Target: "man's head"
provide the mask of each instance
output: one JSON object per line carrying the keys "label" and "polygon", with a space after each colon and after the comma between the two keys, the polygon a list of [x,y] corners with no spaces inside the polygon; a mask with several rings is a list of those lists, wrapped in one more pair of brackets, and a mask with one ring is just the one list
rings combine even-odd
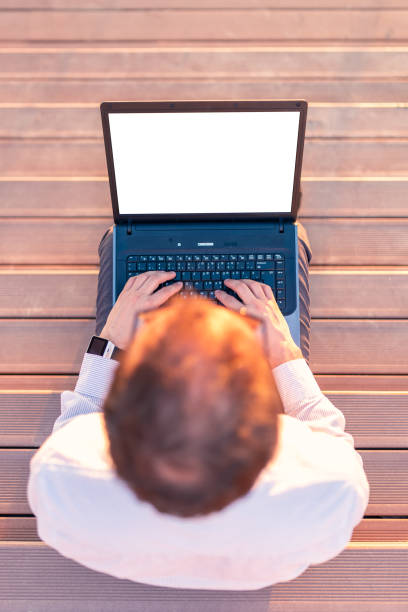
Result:
{"label": "man's head", "polygon": [[277,441],[277,413],[281,411],[281,403],[271,370],[261,346],[248,319],[203,299],[173,298],[165,307],[149,313],[121,362],[104,405],[105,420],[112,459],[118,474],[140,498],[151,503],[158,511],[184,517],[207,514],[221,509],[249,491],[259,473],[273,456]]}

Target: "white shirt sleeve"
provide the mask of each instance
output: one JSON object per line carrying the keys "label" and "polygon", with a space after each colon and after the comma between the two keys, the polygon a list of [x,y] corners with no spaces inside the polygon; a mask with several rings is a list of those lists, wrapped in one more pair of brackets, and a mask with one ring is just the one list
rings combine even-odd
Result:
{"label": "white shirt sleeve", "polygon": [[[345,432],[345,417],[321,391],[309,367],[304,359],[296,359],[284,363],[272,370],[281,399],[285,414],[302,421],[312,432],[316,437],[316,448],[322,448],[322,465],[334,475],[341,473],[344,480],[346,494],[344,498],[345,503],[344,510],[346,521],[345,530],[353,528],[363,518],[369,497],[369,484],[363,466],[362,457],[354,450],[354,440],[351,434]],[[328,437],[332,438],[331,442]]]}
{"label": "white shirt sleeve", "polygon": [[114,375],[119,364],[117,360],[109,359],[96,355],[85,353],[82,363],[79,376],[76,384],[75,391],[64,391],[61,395],[61,414],[56,420],[53,427],[52,434],[75,417],[81,415],[102,410],[103,402],[112,382]]}

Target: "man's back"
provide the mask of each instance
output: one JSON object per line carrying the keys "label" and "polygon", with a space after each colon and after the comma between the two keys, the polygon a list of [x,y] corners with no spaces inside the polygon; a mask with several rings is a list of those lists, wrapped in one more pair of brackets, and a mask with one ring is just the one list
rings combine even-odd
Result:
{"label": "man's back", "polygon": [[[64,392],[63,403],[81,402],[84,410],[93,413],[69,420],[62,414],[51,435],[32,460],[28,493],[30,504],[37,517],[40,537],[63,554],[93,569],[119,577],[161,586],[219,589],[254,589],[294,578],[305,570],[308,565],[325,561],[339,553],[350,539],[352,530],[362,517],[368,500],[368,486],[360,457],[354,450],[352,437],[344,432],[344,417],[320,391],[304,359],[296,359],[276,367],[273,372],[286,414],[278,415],[279,433],[277,451],[272,461],[262,471],[249,492],[220,511],[203,516],[183,518],[159,512],[150,504],[139,500],[125,483],[116,476],[109,453],[103,414],[97,411],[106,389],[101,388],[101,397],[92,397],[92,389],[87,387],[81,370],[76,392]],[[98,356],[88,356],[95,368],[104,360]]]}

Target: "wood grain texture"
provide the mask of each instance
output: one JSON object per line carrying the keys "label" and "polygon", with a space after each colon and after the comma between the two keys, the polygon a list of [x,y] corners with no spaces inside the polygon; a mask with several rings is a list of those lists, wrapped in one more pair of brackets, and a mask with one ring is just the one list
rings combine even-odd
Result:
{"label": "wood grain texture", "polygon": [[[328,9],[335,8],[369,8],[373,9],[378,8],[384,9],[384,0],[344,0],[340,5],[339,0],[273,0],[217,0],[138,0],[137,9],[195,9],[199,8],[206,9],[212,8],[219,9],[230,9],[243,8],[247,9],[268,8],[280,8],[284,9],[303,8],[307,9],[316,8]],[[0,9],[18,9],[16,8],[57,10],[64,9],[108,9],[115,10],[135,8],[135,0],[47,0],[0,0]],[[387,0],[386,8],[406,8],[406,0]]]}
{"label": "wood grain texture", "polygon": [[[408,541],[408,519],[375,519],[365,518],[354,529],[351,542],[365,542],[372,543],[395,542]],[[35,517],[0,517],[0,544],[11,541],[28,543],[34,541],[41,541],[38,535],[37,528],[37,522]]]}
{"label": "wood grain texture", "polygon": [[[332,391],[350,391],[354,392],[359,391],[383,391],[387,392],[396,391],[408,391],[408,375],[402,375],[398,376],[386,375],[321,375],[317,374],[315,378],[320,387],[324,392],[329,393]],[[77,374],[73,375],[60,375],[56,374],[34,375],[4,374],[0,376],[0,390],[12,392],[16,391],[43,391],[60,392],[74,389],[77,379]]]}
{"label": "wood grain texture", "polygon": [[[408,326],[396,320],[314,319],[311,326],[311,352],[310,367],[315,374],[394,374],[404,375],[408,374],[408,342],[406,337]],[[0,335],[2,342],[0,349],[0,374],[7,374],[74,374],[78,372],[90,337],[95,332],[95,321],[86,319],[0,319]]]}
{"label": "wood grain texture", "polygon": [[[27,217],[99,217],[112,215],[112,208],[107,177],[76,177],[68,178],[58,177],[0,178],[0,216]],[[300,212],[300,220],[304,217],[383,217],[408,217],[408,210],[406,204],[406,197],[408,182],[404,177],[303,177],[301,182],[302,200]]]}
{"label": "wood grain texture", "polygon": [[[346,419],[346,431],[353,435],[355,446],[359,448],[408,448],[408,392],[392,393],[354,392],[326,392],[327,396],[334,405],[342,411]],[[61,408],[61,397],[60,392],[48,390],[16,390],[0,391],[0,403],[2,407],[0,414],[0,446],[12,448],[32,446],[40,446],[51,432],[55,421],[60,414]]]}
{"label": "wood grain texture", "polygon": [[[112,224],[112,218],[52,219],[27,219],[9,218],[0,225],[0,263],[4,265],[31,265],[38,264],[57,265],[61,264],[76,265],[92,265],[99,264],[98,245],[107,228]],[[372,265],[374,261],[377,266],[408,266],[408,219],[355,219],[351,222],[347,219],[302,218],[301,220],[307,231],[312,247],[312,265],[350,266]]]}
{"label": "wood grain texture", "polygon": [[61,555],[43,543],[37,542],[4,542],[0,548],[0,564],[4,568],[1,577],[1,600],[4,612],[43,612],[51,609],[55,612],[69,612],[74,604],[76,612],[110,612],[119,608],[121,612],[133,612],[137,609],[152,612],[161,612],[165,609],[181,612],[191,612],[215,610],[222,612],[266,612],[272,609],[277,612],[312,612],[317,610],[327,612],[344,612],[345,606],[352,612],[385,612],[404,612],[408,595],[408,584],[406,578],[408,553],[404,546],[399,547],[390,543],[385,547],[369,547],[346,550],[327,563],[311,567],[296,580],[253,591],[213,591],[188,589],[184,590],[155,587],[113,577],[91,570]]}
{"label": "wood grain texture", "polygon": [[[312,267],[310,271],[310,287],[311,315],[315,318],[383,318],[408,319],[408,269],[389,268],[388,270],[337,268],[329,267],[316,269]],[[78,268],[42,269],[22,268],[14,269],[0,269],[0,317],[95,317],[98,273],[98,268]]]}
{"label": "wood grain texture", "polygon": [[135,10],[119,11],[88,10],[70,11],[5,11],[0,22],[0,40],[47,41],[92,41],[96,40],[125,41],[218,41],[223,40],[246,41],[292,41],[330,41],[330,43],[361,40],[385,42],[405,40],[408,26],[408,11],[400,10],[396,13],[392,11],[341,10],[289,11],[285,10],[255,9],[242,11],[234,9],[201,10],[197,7],[193,10],[144,10],[139,7]]}
{"label": "wood grain texture", "polygon": [[365,77],[336,80],[336,77],[319,80],[318,76],[302,80],[301,76],[294,76],[288,80],[270,75],[266,77],[259,76],[235,77],[228,75],[218,75],[209,80],[204,77],[171,77],[159,74],[156,78],[130,77],[105,77],[101,75],[83,80],[76,78],[62,79],[37,76],[32,80],[29,73],[2,76],[0,92],[0,103],[24,103],[52,102],[61,103],[99,103],[105,100],[144,100],[183,99],[187,100],[208,99],[249,99],[254,98],[305,99],[311,102],[337,102],[360,103],[364,102],[391,103],[408,99],[408,83],[403,80],[390,81],[387,77]]}
{"label": "wood grain texture", "polygon": [[[21,141],[4,139],[0,141],[0,174],[5,177],[35,176],[78,177],[107,177],[106,161],[103,140],[42,140],[38,139]],[[383,140],[331,140],[327,139],[309,140],[305,144],[302,168],[302,175],[312,177],[332,177],[336,176],[361,177],[379,176],[404,177],[408,175],[407,141],[403,139]]]}
{"label": "wood grain texture", "polygon": [[[387,106],[378,104],[354,106],[318,103],[308,105],[306,132],[306,138],[366,138],[397,138],[408,137],[408,104],[398,103]],[[100,138],[102,129],[99,105],[82,104],[68,105],[58,105],[49,103],[32,105],[17,103],[0,106],[2,121],[0,125],[0,138]]]}
{"label": "wood grain texture", "polygon": [[[363,450],[358,452],[363,459],[364,467],[370,486],[370,499],[366,514],[375,516],[380,515],[387,516],[408,514],[408,452],[404,450]],[[0,449],[0,512],[7,514],[25,514],[31,512],[26,496],[26,489],[29,473],[29,462],[36,451],[21,449]]]}
{"label": "wood grain texture", "polygon": [[395,81],[406,76],[408,69],[408,51],[406,47],[362,46],[342,47],[320,46],[255,46],[250,48],[229,43],[206,46],[201,43],[189,44],[184,43],[182,47],[174,45],[152,47],[124,45],[107,49],[100,47],[72,49],[68,47],[33,48],[21,46],[17,48],[7,47],[0,48],[1,60],[0,78],[24,77],[31,79],[44,77],[53,78],[124,78],[131,79],[137,77],[173,78],[177,77],[206,79],[248,77],[259,79],[268,77],[277,80],[282,77],[293,79],[301,77],[315,79],[371,78],[391,80]]}

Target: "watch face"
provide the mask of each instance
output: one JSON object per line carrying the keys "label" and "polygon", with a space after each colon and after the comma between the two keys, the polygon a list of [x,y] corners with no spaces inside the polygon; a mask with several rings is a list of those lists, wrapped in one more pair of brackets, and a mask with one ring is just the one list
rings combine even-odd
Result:
{"label": "watch face", "polygon": [[108,340],[95,336],[93,336],[87,351],[89,353],[97,355],[102,356],[106,347],[108,343]]}

